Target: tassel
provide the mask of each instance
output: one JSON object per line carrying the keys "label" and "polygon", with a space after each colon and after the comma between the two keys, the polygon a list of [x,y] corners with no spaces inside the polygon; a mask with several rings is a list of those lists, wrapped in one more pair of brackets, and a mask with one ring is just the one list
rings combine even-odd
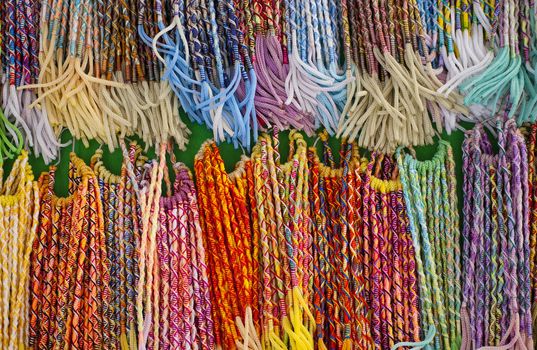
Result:
{"label": "tassel", "polygon": [[265,130],[272,126],[282,130],[293,128],[304,130],[309,134],[314,133],[314,123],[312,115],[301,111],[294,104],[286,104],[288,97],[285,87],[285,82],[289,72],[289,66],[282,63],[284,60],[284,54],[282,50],[281,45],[272,31],[266,35],[258,34],[256,37],[256,59],[254,65],[258,79],[258,84],[255,99],[255,105],[259,116],[265,124]]}

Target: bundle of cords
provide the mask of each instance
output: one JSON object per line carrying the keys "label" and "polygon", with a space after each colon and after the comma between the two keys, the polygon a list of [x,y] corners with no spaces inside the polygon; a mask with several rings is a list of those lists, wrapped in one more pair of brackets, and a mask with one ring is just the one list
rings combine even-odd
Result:
{"label": "bundle of cords", "polygon": [[[287,95],[286,105],[293,105],[301,111],[314,115],[314,128],[324,127],[331,135],[334,135],[347,100],[347,85],[355,79],[350,72],[345,72],[339,65],[339,42],[344,38],[340,35],[342,19],[341,7],[337,5],[335,1],[323,0],[308,1],[304,0],[285,0],[283,5],[285,9],[285,27],[287,54],[284,58],[288,63],[289,71],[285,81],[285,88]],[[348,35],[345,35],[346,44],[348,48]]]}
{"label": "bundle of cords", "polygon": [[[136,29],[140,5],[138,1],[130,0],[114,0],[104,3],[98,1],[97,17],[93,19],[94,33],[100,35],[100,40],[94,40],[93,46],[95,61],[95,77],[124,83],[123,87],[107,89],[105,85],[101,86],[100,95],[108,104],[103,107],[104,120],[111,129],[111,139],[106,142],[116,145],[118,141],[112,136],[117,132],[122,136],[136,133],[145,141],[146,145],[151,146],[162,142],[166,143],[169,138],[173,138],[180,148],[184,149],[188,141],[189,131],[179,117],[179,104],[168,83],[164,81],[159,81],[161,77],[161,68],[156,58],[149,48],[143,42]],[[117,115],[129,122],[127,126],[117,125],[111,121],[117,120]],[[149,30],[155,31],[154,24]]]}
{"label": "bundle of cords", "polygon": [[[105,143],[108,139],[109,129],[102,119],[101,109],[111,104],[108,102],[100,101],[96,92],[98,87],[103,83],[115,86],[121,86],[116,82],[108,82],[93,77],[94,62],[93,41],[100,37],[97,33],[93,33],[93,21],[94,13],[98,8],[94,8],[94,1],[88,0],[81,1],[59,0],[43,1],[41,8],[41,39],[39,56],[40,70],[37,84],[27,85],[23,88],[33,88],[37,90],[38,98],[32,103],[31,107],[39,105],[46,109],[53,128],[67,126],[75,138],[86,140],[99,137]],[[121,124],[126,122],[120,119]]]}
{"label": "bundle of cords", "polygon": [[209,293],[210,288],[206,255],[200,223],[195,189],[191,174],[184,164],[177,162],[174,156],[171,142],[169,148],[171,155],[175,179],[172,185],[166,171],[164,177],[167,191],[166,196],[161,197],[160,202],[159,223],[160,227],[157,236],[158,253],[160,274],[160,282],[158,294],[159,304],[159,318],[154,320],[159,323],[159,337],[152,340],[154,344],[152,348],[169,349],[185,348],[190,349],[215,349],[214,328],[211,301]]}
{"label": "bundle of cords", "polygon": [[378,0],[372,1],[354,0],[348,2],[351,35],[357,39],[351,41],[357,48],[353,50],[355,63],[359,63],[361,86],[368,94],[355,102],[340,121],[337,135],[349,138],[350,142],[357,139],[360,146],[385,152],[393,152],[397,146],[421,145],[431,143],[436,130],[428,114],[432,114],[438,132],[442,130],[442,110],[466,112],[466,108],[462,105],[462,98],[455,93],[444,95],[436,92],[442,85],[432,68],[428,50],[425,40],[425,32],[417,2],[413,0]]}
{"label": "bundle of cords", "polygon": [[499,152],[496,156],[491,152],[491,145],[481,125],[468,132],[463,146],[464,166],[464,185],[463,255],[462,259],[463,273],[463,300],[461,308],[462,326],[462,349],[470,349],[483,347],[487,349],[533,349],[531,307],[529,211],[528,192],[528,172],[527,151],[524,139],[512,119],[503,122],[509,112],[503,112],[497,123]]}
{"label": "bundle of cords", "polygon": [[244,155],[243,155],[235,170],[228,175],[235,186],[234,188],[238,193],[237,198],[241,198],[237,203],[239,210],[242,214],[246,223],[245,230],[251,238],[252,242],[251,246],[252,272],[250,284],[252,285],[251,290],[252,305],[246,309],[246,317],[244,323],[240,318],[236,317],[236,323],[242,337],[242,342],[236,345],[240,349],[258,349],[261,344],[258,336],[260,328],[261,298],[260,300],[261,282],[260,259],[260,231],[259,218],[256,205],[255,185],[252,160]]}
{"label": "bundle of cords", "polygon": [[533,326],[535,330],[536,325],[537,316],[537,302],[536,298],[537,294],[537,266],[536,262],[537,252],[537,176],[537,124],[533,124],[527,131],[526,137],[528,146],[528,161],[529,165],[528,169],[529,193],[530,227],[530,266],[531,288],[532,314]]}
{"label": "bundle of cords", "polygon": [[[190,119],[201,124],[205,123],[213,132],[216,141],[232,140],[236,147],[240,144],[249,149],[252,135],[257,136],[257,121],[254,105],[254,97],[257,81],[251,60],[249,50],[244,41],[244,37],[234,2],[229,0],[174,0],[167,6],[163,6],[161,0],[155,0],[153,4],[157,18],[156,22],[160,31],[150,38],[139,24],[139,32],[152,47],[156,56],[164,65],[166,69],[163,76],[170,84]],[[141,1],[140,21],[143,16],[149,2]]]}
{"label": "bundle of cords", "polygon": [[[495,1],[476,1],[471,4],[466,0],[457,0],[453,2],[444,1],[437,3],[433,1],[424,1],[422,5],[428,34],[431,39],[430,48],[445,84],[437,91],[446,94],[455,90],[467,79],[477,75],[484,71],[492,61],[494,57],[495,31],[498,25],[498,13],[502,5],[502,0]],[[444,121],[445,129],[449,132],[457,127],[457,119],[471,121],[483,113],[483,109],[475,106],[470,115],[456,115],[452,113],[444,113]]]}
{"label": "bundle of cords", "polygon": [[0,107],[0,165],[3,165],[5,159],[12,159],[21,152],[24,145],[23,142],[23,136],[19,129],[12,123],[9,120],[4,114]]}
{"label": "bundle of cords", "polygon": [[485,71],[480,74],[465,81],[461,86],[461,90],[465,95],[465,105],[481,105],[487,110],[475,121],[486,120],[494,128],[494,118],[489,117],[495,114],[503,103],[504,96],[510,105],[509,117],[513,117],[518,113],[518,123],[530,120],[533,116],[537,102],[536,93],[535,65],[534,58],[530,56],[530,50],[535,44],[535,16],[536,8],[534,2],[526,1],[501,0],[496,3],[490,29],[486,33],[491,39],[491,49],[497,49],[496,55]]}
{"label": "bundle of cords", "polygon": [[519,125],[525,122],[535,122],[537,109],[537,74],[536,70],[537,66],[537,35],[534,34],[537,32],[537,5],[533,2],[525,2],[521,3],[522,8],[520,16],[521,20],[522,44],[523,66],[522,73],[524,74],[526,99],[522,100],[519,116],[517,120]]}
{"label": "bundle of cords", "polygon": [[30,167],[27,153],[23,152],[16,160],[10,173],[3,182],[3,170],[0,170],[0,191],[0,228],[3,234],[0,238],[0,278],[2,282],[0,289],[1,302],[0,313],[2,320],[0,324],[0,345],[6,349],[19,349],[28,347],[29,283],[30,257],[32,246],[37,230],[39,210],[39,192]]}
{"label": "bundle of cords", "polygon": [[[284,28],[285,24],[281,11],[282,5],[280,0],[269,1],[253,0],[250,5],[253,19],[245,22],[255,24],[255,48],[252,58],[258,82],[254,100],[258,119],[260,123],[260,127],[265,130],[273,127],[282,130],[293,128],[303,130],[310,134],[314,132],[315,122],[313,114],[307,112],[292,103],[288,103],[288,93],[286,89],[286,81],[289,71],[287,48],[284,44],[285,34]],[[242,11],[249,13],[246,6]]]}
{"label": "bundle of cords", "polygon": [[437,151],[431,160],[419,161],[414,157],[399,150],[397,154],[397,159],[405,200],[416,257],[418,273],[420,277],[421,318],[423,329],[438,329],[434,341],[430,346],[435,349],[459,349],[461,341],[460,308],[461,304],[461,287],[459,282],[461,277],[459,220],[456,196],[455,165],[450,144],[441,140]]}
{"label": "bundle of cords", "polygon": [[[138,186],[145,159],[141,154],[141,149],[136,143],[132,143],[126,153],[119,175],[112,174],[103,164],[103,152],[99,148],[91,160],[91,166],[98,180],[103,208],[103,214],[107,253],[106,259],[110,270],[110,288],[111,296],[109,309],[112,316],[110,320],[110,337],[107,345],[109,349],[137,349],[136,342],[136,314],[135,305],[137,292],[138,265],[137,246],[140,241],[141,232],[139,204],[135,190]],[[133,181],[127,172],[128,163],[132,165],[138,175]]]}
{"label": "bundle of cords", "polygon": [[[10,0],[0,3],[0,87],[1,91],[0,100],[0,106],[7,117],[24,131],[26,147],[31,147],[37,156],[43,156],[46,163],[57,157],[60,145],[54,132],[49,123],[46,110],[30,107],[36,97],[35,92],[30,90],[24,91],[17,91],[17,87],[27,84],[35,83],[38,77],[40,67],[38,58],[39,44],[39,34],[40,2],[27,0]],[[12,125],[2,117],[2,129],[13,129]]]}
{"label": "bundle of cords", "polygon": [[74,137],[87,143],[89,139],[95,139],[108,145],[111,150],[118,146],[120,137],[137,133],[150,145],[167,140],[172,135],[180,145],[186,145],[188,132],[178,117],[178,104],[167,85],[148,81],[159,78],[152,63],[153,57],[141,51],[142,46],[133,28],[138,2],[127,0],[102,1],[88,0],[77,1],[65,0],[44,0],[41,7],[40,48],[39,57],[40,71],[36,84],[27,84],[20,89],[36,89],[37,97],[29,107],[39,106],[47,111],[52,127],[60,128],[66,126]]}
{"label": "bundle of cords", "polygon": [[[160,276],[158,252],[158,240],[160,203],[163,177],[166,170],[166,144],[161,143],[158,154],[158,159],[145,163],[141,176],[141,185],[134,190],[137,195],[140,209],[141,233],[139,244],[136,253],[138,257],[138,269],[139,277],[137,282],[136,309],[137,339],[138,350],[158,348],[159,332],[159,296]],[[128,162],[127,170],[132,183],[136,183],[136,172],[132,165]],[[135,342],[131,340],[129,346]]]}
{"label": "bundle of cords", "polygon": [[[418,294],[419,259],[419,251],[415,250],[412,240],[409,220],[405,209],[402,185],[399,177],[396,163],[388,156],[373,154],[371,160],[362,174],[363,182],[362,186],[363,250],[363,273],[365,278],[366,298],[370,312],[371,334],[375,348],[382,349],[395,349],[401,346],[421,348],[419,341],[421,334],[419,311],[421,293]],[[427,334],[427,338],[431,338],[434,334]],[[412,343],[402,343],[410,340]]]}
{"label": "bundle of cords", "polygon": [[288,162],[280,163],[278,134],[273,137],[263,134],[254,148],[252,157],[260,231],[261,252],[260,267],[264,283],[261,288],[261,309],[262,349],[314,349],[313,333],[316,325],[316,321],[310,309],[313,297],[313,267],[311,227],[308,178],[309,174],[306,144],[301,134],[295,131],[290,132],[290,149]]}
{"label": "bundle of cords", "polygon": [[308,158],[310,173],[310,201],[312,220],[314,281],[313,294],[313,304],[316,327],[314,335],[316,349],[350,349],[354,348],[365,349],[372,347],[367,305],[365,298],[365,283],[362,268],[362,257],[363,242],[361,233],[362,229],[362,177],[363,163],[359,160],[358,149],[355,144],[343,143],[341,155],[341,167],[336,169],[331,150],[328,146],[328,133],[321,133],[324,149],[324,164],[319,161],[315,147],[308,149]]}
{"label": "bundle of cords", "polygon": [[239,162],[238,167],[231,175],[227,174],[221,157],[215,142],[206,141],[202,146],[195,158],[195,168],[199,209],[199,215],[209,273],[212,318],[214,322],[215,346],[225,349],[261,349],[259,335],[259,310],[258,291],[260,287],[258,255],[259,251],[256,233],[248,208],[251,199],[246,198],[253,193],[252,181],[247,181],[249,189],[243,188],[244,183],[241,179],[252,174],[248,159]]}
{"label": "bundle of cords", "polygon": [[30,314],[29,347],[33,349],[40,349],[57,347],[75,349],[92,349],[110,342],[110,324],[111,320],[110,305],[111,295],[109,285],[110,279],[101,197],[97,178],[89,167],[72,152],[69,173],[69,197],[59,198],[54,194],[55,168],[41,175],[39,182],[40,203],[37,235],[32,247],[30,282]]}

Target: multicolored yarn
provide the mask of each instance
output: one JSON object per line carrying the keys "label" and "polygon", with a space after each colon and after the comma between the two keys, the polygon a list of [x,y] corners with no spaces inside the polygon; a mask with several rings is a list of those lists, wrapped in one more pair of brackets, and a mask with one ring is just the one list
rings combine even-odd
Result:
{"label": "multicolored yarn", "polygon": [[133,180],[140,181],[140,179],[132,179],[127,174],[127,161],[134,167],[138,167],[136,173],[142,173],[140,164],[144,162],[144,157],[140,155],[140,148],[136,143],[132,143],[129,148],[125,150],[125,156],[120,175],[113,174],[105,168],[102,160],[103,152],[99,149],[91,160],[91,167],[98,178],[103,206],[103,215],[106,239],[107,255],[106,259],[110,268],[110,279],[111,303],[109,307],[111,315],[110,320],[110,338],[108,342],[111,349],[119,349],[126,343],[129,349],[136,349],[135,334],[136,330],[134,305],[137,292],[137,284],[135,270],[138,265],[137,257],[135,253],[141,232],[140,218],[138,214],[138,198],[133,192]]}
{"label": "multicolored yarn", "polygon": [[209,294],[210,287],[206,262],[206,257],[199,217],[195,188],[189,171],[183,164],[176,162],[172,154],[173,167],[175,178],[173,185],[165,175],[167,197],[160,197],[159,231],[157,235],[160,273],[160,319],[154,320],[160,327],[158,343],[154,348],[171,349],[183,346],[187,348],[214,349],[215,345],[211,300]]}
{"label": "multicolored yarn", "polygon": [[280,9],[277,3],[254,0],[251,4],[253,8],[253,21],[256,25],[255,42],[255,54],[252,59],[258,82],[254,98],[254,102],[261,129],[267,129],[272,126],[280,130],[291,128],[301,129],[313,134],[314,124],[313,115],[299,108],[296,104],[286,102],[289,96],[285,86],[289,70],[287,51],[287,47],[283,44],[281,35],[282,31],[282,23],[275,17],[279,16]]}
{"label": "multicolored yarn", "polygon": [[[169,86],[164,82],[159,82],[160,75],[156,58],[144,51],[143,39],[134,32],[139,3],[133,0],[113,0],[108,2],[89,0],[41,1],[13,0],[36,5],[33,19],[36,28],[40,19],[40,50],[35,52],[36,64],[39,69],[34,79],[19,87],[22,91],[14,90],[14,94],[22,95],[26,109],[20,110],[27,115],[30,132],[45,134],[34,141],[28,136],[28,143],[44,154],[47,162],[57,157],[57,151],[51,152],[60,146],[56,141],[52,142],[63,128],[67,127],[73,136],[87,143],[89,139],[96,139],[113,149],[119,146],[119,138],[137,133],[149,146],[164,142],[170,137],[175,139],[180,148],[184,148],[188,140],[189,131],[179,117],[178,102]],[[37,48],[34,35],[30,35],[28,42]],[[29,26],[30,31],[37,31]],[[31,99],[25,96],[36,96]]]}
{"label": "multicolored yarn", "polygon": [[39,348],[57,345],[76,349],[100,347],[103,341],[108,341],[111,314],[107,311],[111,298],[109,286],[110,278],[108,261],[105,257],[106,246],[103,215],[97,178],[92,171],[82,160],[71,154],[70,179],[70,197],[60,199],[53,194],[55,172],[54,168],[41,176],[39,182],[41,207],[37,237],[33,244],[31,279],[31,288],[30,333],[29,344],[30,348]]}
{"label": "multicolored yarn", "polygon": [[37,232],[39,209],[39,196],[37,184],[34,180],[28,160],[28,154],[24,151],[14,163],[12,170],[5,181],[1,184],[0,209],[0,227],[3,233],[0,239],[0,269],[2,284],[0,289],[1,303],[0,312],[2,319],[0,326],[0,344],[5,348],[28,348],[29,304],[30,291],[28,287],[30,283],[30,255],[32,251],[32,245]]}
{"label": "multicolored yarn", "polygon": [[536,176],[537,172],[536,154],[537,150],[537,125],[534,124],[527,128],[526,134],[528,157],[528,181],[529,185],[528,189],[529,205],[529,210],[530,248],[529,265],[530,263],[531,292],[532,324],[535,330],[536,322],[537,309],[536,305],[537,285],[536,257],[537,251],[537,213],[535,209],[537,206],[537,180]]}
{"label": "multicolored yarn", "polygon": [[196,157],[195,166],[200,212],[200,222],[203,233],[209,268],[209,280],[212,286],[211,291],[212,317],[214,321],[215,345],[231,349],[242,344],[246,348],[259,343],[258,332],[254,325],[260,321],[253,319],[254,310],[258,310],[258,300],[254,300],[254,288],[260,285],[255,282],[260,280],[253,275],[258,274],[256,259],[253,258],[253,252],[259,252],[259,248],[252,248],[257,244],[251,240],[255,236],[252,227],[251,218],[246,211],[248,201],[246,196],[248,192],[240,190],[233,179],[243,177],[246,172],[248,160],[243,160],[233,174],[227,174],[221,157],[215,144],[211,142],[205,142]]}
{"label": "multicolored yarn", "polygon": [[[362,211],[354,209],[362,204],[356,196],[361,192],[361,186],[356,187],[355,181],[361,181],[360,162],[356,147],[351,144],[343,144],[342,168],[333,168],[334,164],[324,164],[319,161],[315,148],[308,149],[308,158],[310,173],[310,200],[311,214],[314,219],[313,237],[314,292],[313,301],[314,313],[316,321],[315,340],[317,347],[330,349],[356,346],[364,349],[371,346],[371,340],[367,307],[363,294],[363,277],[359,260],[361,256],[361,246],[357,230]],[[325,159],[331,158],[327,142],[327,134],[323,133],[321,137],[325,150]]]}
{"label": "multicolored yarn", "polygon": [[[493,121],[490,117],[503,108],[505,104],[509,105],[508,115],[516,120],[520,124],[527,121],[533,121],[536,100],[534,87],[536,83],[534,73],[535,62],[529,60],[527,55],[529,42],[535,42],[534,33],[530,30],[535,24],[530,24],[530,13],[535,12],[535,3],[524,1],[500,1],[491,3],[485,2],[481,3],[481,7],[474,4],[474,12],[477,9],[475,22],[480,21],[488,35],[490,50],[495,50],[496,56],[486,60],[485,70],[481,69],[480,74],[467,79],[461,86],[461,90],[465,95],[465,104],[470,105],[481,105],[470,119],[484,122],[494,128]],[[487,56],[492,57],[493,53],[488,52]],[[490,84],[496,84],[493,89]]]}
{"label": "multicolored yarn", "polygon": [[[409,228],[404,208],[401,204],[403,188],[398,176],[398,172],[395,162],[386,156],[373,155],[372,160],[365,166],[364,177],[364,207],[364,223],[368,229],[364,237],[364,249],[367,259],[364,264],[370,263],[367,275],[372,338],[376,348],[387,349],[397,348],[403,342],[420,337],[420,327],[417,316],[419,311],[415,264],[419,259],[414,254],[408,232]],[[403,294],[408,297],[406,307],[401,306]],[[401,323],[403,317],[406,329]],[[380,174],[380,169],[384,169],[384,173]],[[407,310],[406,318],[403,309]]]}
{"label": "multicolored yarn", "polygon": [[409,214],[409,220],[413,222],[411,231],[416,252],[423,255],[417,262],[423,261],[424,265],[417,268],[425,274],[426,280],[420,280],[422,302],[421,309],[421,316],[424,324],[436,328],[439,332],[435,339],[434,348],[439,349],[459,348],[461,333],[460,319],[461,289],[459,282],[461,274],[460,259],[458,244],[459,231],[456,196],[452,196],[456,186],[451,146],[446,141],[440,141],[438,150],[431,160],[423,161],[418,161],[408,154],[404,155],[400,150],[397,156],[405,197],[406,207]]}
{"label": "multicolored yarn", "polygon": [[[314,283],[312,269],[312,243],[310,214],[308,168],[305,141],[299,133],[291,131],[289,161],[280,164],[277,133],[273,138],[264,134],[260,136],[260,141],[254,148],[252,159],[255,177],[255,187],[264,189],[258,197],[257,211],[260,219],[261,231],[261,246],[263,250],[260,258],[265,284],[262,289],[263,301],[263,310],[268,310],[264,307],[272,307],[272,311],[262,321],[262,329],[266,331],[262,335],[261,341],[264,347],[275,348],[313,348],[314,344],[313,332],[316,322],[309,308],[309,301],[315,297],[312,290]],[[277,218],[264,230],[263,226],[264,218]]]}
{"label": "multicolored yarn", "polygon": [[509,103],[509,115],[521,123],[534,120],[537,108],[536,49],[536,3],[529,0],[342,0],[273,0],[187,0],[5,0],[0,7],[0,65],[2,92],[1,105],[8,120],[0,121],[10,132],[5,135],[11,145],[0,151],[7,156],[23,144],[13,128],[20,127],[27,145],[49,162],[58,155],[58,137],[64,127],[87,145],[92,138],[107,144],[110,150],[119,147],[119,139],[136,133],[150,146],[166,143],[171,137],[181,150],[186,147],[190,133],[180,118],[180,107],[192,121],[211,128],[215,142],[227,141],[250,150],[261,128],[265,132],[295,128],[312,135],[318,127],[370,150],[392,153],[399,147],[431,144],[438,133],[455,130],[459,120],[490,123],[492,115]]}
{"label": "multicolored yarn", "polygon": [[[16,145],[32,148],[36,155],[42,156],[47,163],[57,157],[60,145],[47,119],[47,112],[38,108],[32,108],[31,105],[36,98],[35,91],[17,91],[18,87],[27,84],[35,83],[40,73],[40,68],[38,57],[40,34],[38,29],[40,20],[40,11],[41,1],[19,0],[3,1],[0,7],[0,11],[3,20],[0,26],[0,35],[6,40],[0,40],[0,105],[9,121],[2,119],[2,124],[11,131],[6,136],[11,137]],[[21,129],[25,137],[24,145],[21,139],[17,139],[12,123]]]}
{"label": "multicolored yarn", "polygon": [[348,2],[350,30],[357,38],[354,61],[360,62],[358,80],[365,93],[363,98],[356,99],[339,121],[337,135],[358,141],[359,145],[366,148],[384,152],[393,152],[397,146],[419,145],[431,143],[436,129],[440,131],[444,124],[441,119],[441,113],[445,110],[455,113],[467,113],[462,105],[462,98],[456,93],[441,94],[436,91],[443,85],[432,68],[428,47],[425,42],[425,33],[418,9],[423,1],[365,1],[358,0]]}
{"label": "multicolored yarn", "polygon": [[[455,164],[450,144],[441,140],[433,159],[422,161],[400,149],[394,156],[372,152],[370,161],[360,158],[357,141],[343,140],[339,155],[329,147],[328,133],[321,133],[322,158],[297,130],[290,131],[289,157],[280,154],[280,133],[261,134],[250,159],[244,155],[234,171],[228,174],[216,143],[205,141],[195,160],[195,180],[184,164],[176,161],[171,141],[160,144],[157,160],[148,161],[137,144],[119,141],[124,157],[120,175],[111,174],[103,165],[103,151],[98,149],[89,166],[72,153],[69,171],[69,198],[58,198],[54,193],[55,167],[33,183],[25,151],[16,162],[14,172],[0,187],[6,195],[0,199],[0,227],[6,232],[0,239],[0,276],[6,276],[19,287],[0,288],[1,340],[5,347],[94,349],[196,349],[395,349],[399,348],[470,349],[477,348],[532,349],[535,291],[535,245],[531,209],[534,205],[536,126],[529,130],[527,146],[513,119],[498,122],[499,155],[494,155],[482,124],[467,134],[463,149],[464,175],[463,231],[461,236],[456,195]],[[410,58],[395,34],[398,23],[379,23],[387,54],[399,64]],[[237,49],[249,52],[253,40],[245,26],[246,35],[237,37]],[[320,2],[322,17],[339,15],[332,1]],[[29,304],[25,306],[22,270],[29,264]],[[416,26],[424,8],[415,7],[408,14],[407,24]],[[234,30],[227,16],[221,16],[224,31],[215,35],[230,38]],[[30,253],[28,241],[16,239],[25,227],[35,231]],[[296,38],[308,37],[309,23],[295,23]],[[390,1],[379,10],[379,16],[392,16]],[[337,36],[338,20],[325,24]],[[306,12],[309,4],[296,4],[296,11]],[[300,59],[308,47],[295,46]],[[328,54],[338,46],[325,43]],[[422,47],[421,38],[416,38],[416,51]],[[379,76],[384,68],[385,61],[378,63]],[[165,165],[171,159],[173,177]],[[111,7],[121,13],[120,2]],[[490,16],[489,4],[482,10]]]}
{"label": "multicolored yarn", "polygon": [[[533,348],[532,329],[532,321],[530,307],[530,244],[527,176],[523,175],[528,168],[527,149],[524,141],[513,120],[505,122],[497,121],[499,152],[497,156],[492,154],[490,144],[481,126],[468,133],[464,145],[466,162],[464,168],[465,182],[470,189],[469,196],[465,198],[465,218],[463,236],[465,249],[469,251],[463,258],[463,264],[467,267],[464,272],[464,288],[462,309],[463,347],[468,348],[472,346],[492,346],[522,349]],[[493,288],[487,289],[480,287],[480,280],[492,283]],[[490,307],[483,308],[482,303],[490,298],[491,302]],[[484,259],[477,254],[487,254],[491,258]],[[479,316],[477,312],[488,313],[487,317]],[[482,266],[488,261],[492,261],[491,266]],[[487,247],[488,236],[492,243]],[[489,298],[485,293],[493,293]]]}

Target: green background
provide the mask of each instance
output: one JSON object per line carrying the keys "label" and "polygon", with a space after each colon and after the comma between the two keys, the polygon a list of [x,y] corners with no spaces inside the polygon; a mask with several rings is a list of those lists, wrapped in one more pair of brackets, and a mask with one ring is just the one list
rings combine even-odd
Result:
{"label": "green background", "polygon": [[[66,196],[68,192],[68,172],[69,154],[73,149],[77,155],[89,163],[91,157],[99,147],[98,143],[93,140],[87,148],[78,140],[72,145],[67,146],[62,149],[57,171],[55,187],[56,193],[61,196]],[[190,122],[187,116],[182,114],[183,119],[191,131],[188,147],[185,151],[175,150],[177,159],[193,169],[194,158],[204,140],[212,138],[212,133],[204,125],[200,125]],[[462,198],[462,144],[465,134],[461,131],[454,131],[450,136],[445,133],[440,137],[451,142],[455,159],[459,198]],[[232,145],[227,143],[221,143],[219,148],[227,170],[231,172],[244,150],[234,149]],[[122,155],[120,149],[110,153],[107,147],[102,146],[104,153],[103,158],[105,165],[114,173],[119,173],[122,160]],[[432,158],[436,150],[437,142],[435,145],[416,147],[417,158],[421,160]],[[42,159],[31,156],[30,160],[36,180],[42,172],[49,170],[49,166],[44,163]],[[286,157],[288,152],[288,132],[282,132],[280,141],[282,157]],[[336,156],[339,149],[340,139],[330,138],[329,142]],[[65,131],[62,135],[62,143],[71,140],[71,135]],[[14,160],[6,161],[4,176],[6,176]],[[154,158],[155,154],[154,149],[149,149],[148,156]],[[309,145],[313,144],[315,137],[307,137]],[[460,207],[463,200],[459,200]],[[471,127],[468,123],[465,127]]]}

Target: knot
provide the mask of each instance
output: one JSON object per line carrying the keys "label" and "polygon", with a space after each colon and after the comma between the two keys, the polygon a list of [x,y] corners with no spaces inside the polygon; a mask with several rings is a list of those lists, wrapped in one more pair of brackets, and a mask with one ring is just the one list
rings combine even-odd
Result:
{"label": "knot", "polygon": [[296,142],[298,143],[301,139],[303,142],[303,137],[301,133],[298,131],[293,129],[292,131],[291,129],[289,136],[290,142]]}
{"label": "knot", "polygon": [[323,130],[318,133],[320,139],[323,143],[328,141],[329,135],[326,129]]}

